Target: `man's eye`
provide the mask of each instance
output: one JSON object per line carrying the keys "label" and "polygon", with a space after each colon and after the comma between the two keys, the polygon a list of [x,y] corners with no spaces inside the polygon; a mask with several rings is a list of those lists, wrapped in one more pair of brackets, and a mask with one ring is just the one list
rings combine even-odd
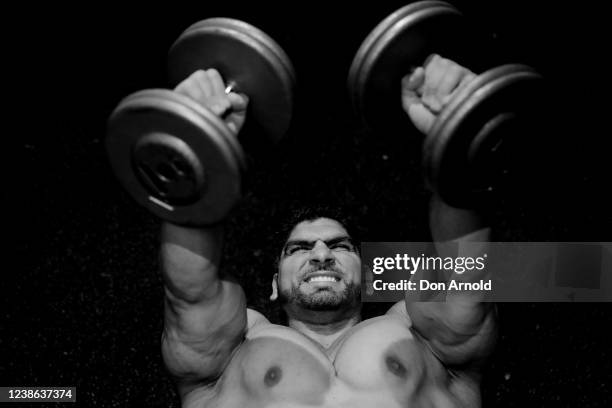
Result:
{"label": "man's eye", "polygon": [[293,245],[286,248],[285,252],[287,255],[291,255],[295,253],[308,250],[309,249],[302,245]]}
{"label": "man's eye", "polygon": [[347,243],[339,243],[332,246],[333,251],[334,250],[340,250],[351,251],[353,250],[353,246],[351,244]]}

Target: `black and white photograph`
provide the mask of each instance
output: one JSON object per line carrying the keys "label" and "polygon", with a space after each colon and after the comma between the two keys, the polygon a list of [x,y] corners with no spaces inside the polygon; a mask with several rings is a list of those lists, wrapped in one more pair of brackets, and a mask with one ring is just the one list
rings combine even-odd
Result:
{"label": "black and white photograph", "polygon": [[4,66],[9,67],[5,137],[17,140],[4,154],[9,160],[8,223],[9,258],[4,267],[0,314],[0,403],[8,406],[209,408],[612,407],[612,215],[609,113],[608,21],[603,4],[494,0],[383,0],[372,2],[234,2],[18,5],[22,11],[5,15],[10,25]]}

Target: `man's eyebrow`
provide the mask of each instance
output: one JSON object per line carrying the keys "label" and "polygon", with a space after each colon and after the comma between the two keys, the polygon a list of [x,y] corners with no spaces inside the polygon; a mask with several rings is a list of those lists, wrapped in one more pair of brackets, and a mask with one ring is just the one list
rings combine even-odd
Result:
{"label": "man's eyebrow", "polygon": [[341,236],[324,241],[327,246],[328,246],[345,241],[347,241],[351,244],[353,243],[351,237],[347,235],[342,235],[344,236]]}
{"label": "man's eyebrow", "polygon": [[[340,236],[331,238],[327,240],[322,240],[328,246],[333,245],[340,242],[347,241],[352,244],[352,240],[350,236],[346,235],[342,235]],[[287,241],[283,248],[293,245],[314,245],[319,239],[315,240],[291,240]]]}

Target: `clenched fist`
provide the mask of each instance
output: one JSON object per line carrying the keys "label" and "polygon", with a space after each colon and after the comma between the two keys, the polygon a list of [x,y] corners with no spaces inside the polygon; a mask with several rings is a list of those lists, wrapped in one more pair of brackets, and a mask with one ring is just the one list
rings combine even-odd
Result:
{"label": "clenched fist", "polygon": [[195,72],[177,86],[174,90],[193,99],[223,119],[232,132],[237,136],[244,123],[248,102],[248,98],[246,95],[233,92],[226,93],[224,81],[218,71],[214,69],[200,70]]}
{"label": "clenched fist", "polygon": [[402,104],[403,108],[413,123],[422,133],[427,134],[431,128],[437,116],[453,97],[459,91],[475,78],[475,74],[469,70],[450,60],[435,54],[428,58],[423,67],[419,67],[402,79]]}

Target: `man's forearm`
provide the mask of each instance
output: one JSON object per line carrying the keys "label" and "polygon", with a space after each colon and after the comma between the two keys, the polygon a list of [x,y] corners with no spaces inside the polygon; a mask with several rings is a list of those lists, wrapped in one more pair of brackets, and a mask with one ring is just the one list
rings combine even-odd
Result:
{"label": "man's forearm", "polygon": [[219,226],[204,228],[191,228],[163,222],[161,234],[161,246],[160,250],[162,273],[169,295],[187,302],[197,302],[215,296],[219,288],[218,268],[221,257],[223,234],[223,227]]}
{"label": "man's forearm", "polygon": [[484,212],[471,209],[463,209],[452,207],[444,202],[439,196],[433,195],[430,202],[430,209],[429,220],[432,237],[435,242],[459,241],[488,242],[490,239],[490,229]]}
{"label": "man's forearm", "polygon": [[[439,256],[475,258],[481,257],[486,251],[491,235],[491,229],[488,224],[486,215],[481,211],[453,207],[447,204],[438,196],[434,195],[430,203],[430,226],[433,239]],[[455,300],[463,304],[470,301],[479,302],[483,296],[483,292],[454,291],[447,294],[447,302]],[[481,279],[486,278],[487,270],[486,268],[481,271],[475,270],[462,274],[452,274],[452,278],[459,282],[477,282]]]}

